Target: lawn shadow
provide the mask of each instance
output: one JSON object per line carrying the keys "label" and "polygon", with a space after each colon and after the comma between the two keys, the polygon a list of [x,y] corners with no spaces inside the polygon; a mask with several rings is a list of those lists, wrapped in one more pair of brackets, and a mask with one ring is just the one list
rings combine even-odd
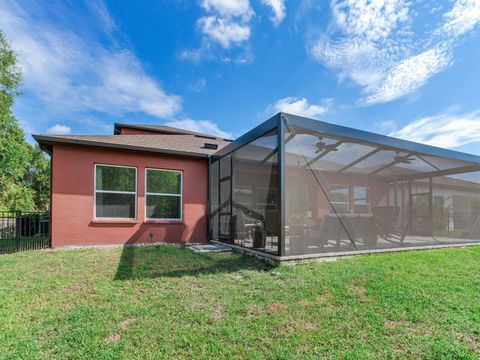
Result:
{"label": "lawn shadow", "polygon": [[236,272],[242,270],[265,270],[271,267],[264,262],[253,257],[244,254],[227,252],[221,253],[195,253],[191,250],[185,247],[173,246],[163,246],[124,246],[122,253],[117,269],[115,280],[127,280],[148,278],[165,277],[197,276],[201,274],[216,273],[222,272],[227,273]]}

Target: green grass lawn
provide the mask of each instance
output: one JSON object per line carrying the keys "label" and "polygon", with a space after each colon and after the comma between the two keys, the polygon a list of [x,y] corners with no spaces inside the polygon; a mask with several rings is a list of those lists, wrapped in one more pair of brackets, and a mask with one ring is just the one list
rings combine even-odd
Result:
{"label": "green grass lawn", "polygon": [[271,268],[250,257],[236,253],[195,254],[184,248],[162,246],[115,249],[97,249],[66,251],[34,251],[0,256],[0,359],[74,359],[239,358],[293,359],[302,358],[478,358],[480,353],[480,247],[363,256],[325,263],[312,263]]}

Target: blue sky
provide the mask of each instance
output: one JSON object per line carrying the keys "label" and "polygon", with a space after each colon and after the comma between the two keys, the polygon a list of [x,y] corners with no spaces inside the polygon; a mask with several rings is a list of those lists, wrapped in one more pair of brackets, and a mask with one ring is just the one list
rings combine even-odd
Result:
{"label": "blue sky", "polygon": [[23,92],[15,107],[15,113],[27,133],[111,134],[114,122],[165,124],[232,137],[240,135],[280,110],[308,116],[330,122],[458,150],[480,154],[480,0],[420,1],[387,0],[383,1],[238,0],[78,1],[21,1],[1,0],[0,5],[0,26],[17,52],[24,75]]}

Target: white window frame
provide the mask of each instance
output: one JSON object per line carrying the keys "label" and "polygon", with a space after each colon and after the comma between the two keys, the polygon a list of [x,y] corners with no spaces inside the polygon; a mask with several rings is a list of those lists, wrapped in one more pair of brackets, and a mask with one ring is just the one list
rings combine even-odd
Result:
{"label": "white window frame", "polygon": [[[93,205],[94,209],[94,219],[102,221],[103,220],[111,220],[122,221],[137,220],[138,196],[138,190],[137,167],[131,166],[116,165],[99,163],[94,163],[94,201]],[[135,218],[113,217],[97,217],[97,203],[96,205],[97,192],[100,193],[126,194],[135,195]],[[97,166],[112,167],[135,169],[135,192],[124,191],[96,190],[97,181],[96,183],[97,178],[96,176],[97,170]]]}
{"label": "white window frame", "polygon": [[[356,185],[352,187],[352,203],[354,213],[355,211],[355,207],[356,205],[367,206],[368,211],[366,212],[369,213],[371,212],[371,188],[368,186],[360,185]],[[358,188],[356,187],[361,187],[366,189],[367,197],[365,200],[365,203],[357,203],[356,201],[360,199],[355,199],[355,188]]]}
{"label": "white window frame", "polygon": [[[176,221],[180,222],[183,221],[183,171],[179,170],[171,169],[155,168],[145,167],[145,177],[144,181],[145,197],[144,203],[145,211],[145,219],[148,221]],[[147,217],[147,195],[159,196],[163,196],[180,197],[180,218],[151,218]],[[180,174],[180,194],[158,193],[147,192],[147,178],[148,170],[155,171],[175,172]]]}
{"label": "white window frame", "polygon": [[[346,212],[344,213],[350,213],[350,188],[348,185],[336,184],[331,184],[329,190],[329,199],[328,199],[331,205],[334,207],[335,211],[336,212],[337,212],[335,206],[336,205],[346,205]],[[333,201],[330,199],[333,186],[334,187],[339,187],[346,188],[347,190],[347,199],[345,202],[341,201]]]}

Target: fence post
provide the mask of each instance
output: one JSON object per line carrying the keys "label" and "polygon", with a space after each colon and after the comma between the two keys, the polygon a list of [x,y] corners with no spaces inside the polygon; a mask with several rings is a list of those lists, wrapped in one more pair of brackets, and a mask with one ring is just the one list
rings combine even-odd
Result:
{"label": "fence post", "polygon": [[21,211],[16,210],[18,211],[15,212],[16,222],[16,251],[20,251],[21,239]]}

